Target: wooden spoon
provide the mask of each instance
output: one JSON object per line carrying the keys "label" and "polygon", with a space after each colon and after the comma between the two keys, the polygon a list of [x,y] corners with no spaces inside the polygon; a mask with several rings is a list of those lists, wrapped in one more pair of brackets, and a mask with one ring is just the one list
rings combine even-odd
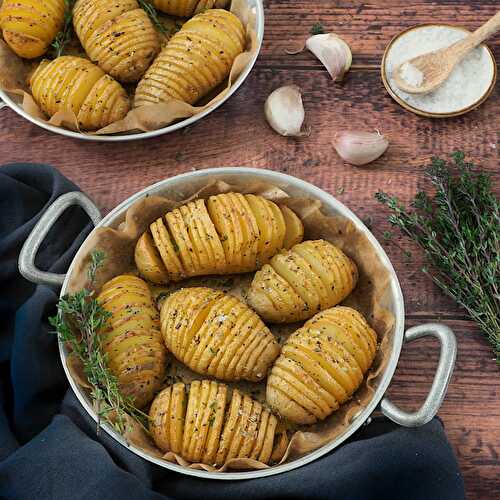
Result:
{"label": "wooden spoon", "polygon": [[450,46],[413,58],[397,67],[394,73],[394,79],[398,87],[405,92],[412,94],[425,94],[434,90],[443,83],[449,76],[456,65],[473,49],[500,29],[500,12],[499,12],[474,32],[467,36],[466,38],[455,43]]}

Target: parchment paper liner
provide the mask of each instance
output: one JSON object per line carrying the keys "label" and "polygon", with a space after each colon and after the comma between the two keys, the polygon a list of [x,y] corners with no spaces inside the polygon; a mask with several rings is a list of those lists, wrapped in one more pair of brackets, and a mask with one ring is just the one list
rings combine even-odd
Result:
{"label": "parchment paper liner", "polygon": [[0,37],[0,89],[8,92],[15,101],[30,115],[42,121],[57,127],[66,128],[90,135],[102,135],[122,133],[134,131],[151,131],[164,127],[177,120],[190,117],[200,113],[221,101],[227,94],[239,76],[243,72],[254,56],[258,47],[258,42],[255,30],[255,12],[249,6],[245,0],[232,0],[230,11],[238,17],[246,28],[246,47],[244,52],[237,56],[231,68],[230,74],[223,88],[205,104],[197,106],[193,106],[173,98],[167,102],[132,109],[125,118],[94,132],[80,132],[75,114],[69,111],[58,112],[49,119],[41,110],[31,95],[27,82],[30,74],[38,63],[20,59],[7,45]]}
{"label": "parchment paper liner", "polygon": [[[106,265],[97,272],[94,289],[98,290],[106,281],[121,273],[137,273],[133,258],[135,243],[151,222],[166,212],[194,198],[205,198],[213,194],[231,191],[259,194],[291,208],[301,217],[305,227],[305,239],[323,238],[337,245],[357,263],[360,277],[357,287],[343,303],[361,311],[378,334],[379,346],[375,360],[362,385],[351,400],[324,421],[310,426],[297,427],[282,421],[278,430],[291,436],[286,452],[275,450],[275,455],[282,457],[280,463],[298,458],[326,444],[344,432],[354,418],[371,399],[379,376],[383,372],[390,355],[394,318],[390,310],[390,275],[366,237],[346,218],[339,216],[328,216],[321,212],[321,203],[317,200],[289,197],[282,189],[259,181],[251,185],[231,185],[218,181],[206,184],[202,189],[183,200],[177,200],[175,192],[164,193],[165,197],[157,196],[146,196],[132,205],[114,228],[98,228],[90,236],[71,276],[68,287],[69,294],[89,285],[87,275],[90,251],[97,248],[106,252]],[[259,469],[270,467],[258,461],[247,459],[232,459],[218,469],[208,465],[190,463],[171,452],[164,454],[156,448],[147,433],[132,420],[130,428],[125,437],[133,444],[152,455],[187,467],[211,471],[233,469]],[[169,287],[152,286],[153,293],[158,303],[168,293],[181,287],[205,285],[222,289],[243,299],[254,274],[248,275],[194,278]],[[180,380],[188,383],[194,379],[211,378],[193,373],[171,356],[165,386]],[[243,382],[239,383],[226,383],[231,387],[236,387],[265,403],[265,382],[259,384]],[[281,344],[296,329],[303,324],[279,326],[269,325]],[[74,379],[84,388],[88,388],[83,371],[69,356],[67,365]]]}

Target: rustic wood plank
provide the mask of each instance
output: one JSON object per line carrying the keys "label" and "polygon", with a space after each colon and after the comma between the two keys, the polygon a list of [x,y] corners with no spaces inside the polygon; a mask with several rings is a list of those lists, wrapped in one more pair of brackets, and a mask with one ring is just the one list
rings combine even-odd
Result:
{"label": "rustic wood plank", "polygon": [[[321,22],[327,32],[334,32],[345,38],[351,47],[353,54],[353,64],[355,70],[363,66],[378,69],[383,51],[388,42],[402,30],[424,23],[450,23],[473,31],[498,11],[498,4],[495,0],[475,1],[436,2],[424,0],[409,3],[403,0],[392,0],[381,2],[344,1],[340,2],[333,2],[326,0],[312,2],[306,1],[270,0],[266,2],[266,33],[263,49],[258,64],[267,67],[299,68],[313,70],[321,70],[321,64],[308,52],[293,56],[284,52],[290,43],[299,44],[309,36],[309,31],[314,23]],[[498,57],[500,50],[500,41],[497,37],[491,39],[488,43]]]}
{"label": "rustic wood plank", "polygon": [[[246,166],[263,167],[297,176],[321,187],[335,196],[371,225],[375,236],[381,241],[396,269],[405,297],[408,325],[441,320],[456,330],[459,340],[459,353],[456,371],[447,397],[440,413],[464,474],[468,499],[489,499],[499,487],[500,415],[498,369],[491,359],[491,349],[473,324],[465,319],[465,315],[421,273],[422,254],[399,235],[387,240],[382,235],[391,229],[386,219],[388,214],[373,198],[373,193],[381,188],[408,201],[424,184],[421,167],[434,155],[443,156],[456,149],[462,149],[494,176],[496,189],[500,189],[498,163],[500,104],[498,86],[488,101],[475,111],[465,116],[446,120],[432,120],[415,116],[402,110],[387,94],[380,80],[378,67],[384,48],[390,39],[402,29],[425,22],[452,22],[472,30],[496,12],[499,3],[493,0],[428,1],[418,0],[410,4],[402,0],[376,2],[315,0],[266,0],[266,34],[263,49],[256,66],[245,85],[222,107],[187,132],[180,132],[150,140],[119,144],[95,144],[63,138],[37,128],[7,109],[0,112],[0,163],[28,160],[53,164],[89,194],[105,213],[131,194],[161,179],[194,169],[222,166]],[[352,46],[354,57],[353,69],[341,85],[333,84],[323,67],[307,52],[294,57],[283,53],[289,40],[304,40],[311,26],[317,21],[346,38]],[[405,347],[390,392],[392,398],[406,408],[416,407],[425,397],[437,360],[437,352],[432,342],[420,341]],[[263,103],[273,88],[293,82],[302,88],[308,123],[312,130],[311,137],[298,140],[277,136],[268,128],[263,115]],[[338,157],[330,144],[335,131],[348,128],[379,129],[390,138],[391,145],[387,153],[370,167],[359,169],[345,164]],[[489,43],[500,61],[500,41],[498,37]],[[405,258],[402,249],[411,249],[411,259]]]}

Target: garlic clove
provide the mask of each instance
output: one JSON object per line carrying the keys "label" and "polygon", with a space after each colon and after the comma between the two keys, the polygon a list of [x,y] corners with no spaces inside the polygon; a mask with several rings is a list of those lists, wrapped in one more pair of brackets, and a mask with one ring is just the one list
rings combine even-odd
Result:
{"label": "garlic clove", "polygon": [[305,134],[301,131],[305,116],[305,114],[299,87],[295,85],[290,85],[278,88],[271,93],[266,100],[264,109],[266,118],[270,126],[278,133],[284,136],[301,136]]}
{"label": "garlic clove", "polygon": [[352,54],[349,45],[340,37],[332,33],[322,34],[314,35],[307,39],[306,46],[323,64],[326,68],[334,81],[341,80],[345,74],[350,69],[352,62]]}
{"label": "garlic clove", "polygon": [[361,131],[344,131],[336,134],[333,141],[333,145],[340,157],[348,163],[357,166],[365,165],[379,158],[387,149],[389,145],[389,140],[377,131],[373,133]]}

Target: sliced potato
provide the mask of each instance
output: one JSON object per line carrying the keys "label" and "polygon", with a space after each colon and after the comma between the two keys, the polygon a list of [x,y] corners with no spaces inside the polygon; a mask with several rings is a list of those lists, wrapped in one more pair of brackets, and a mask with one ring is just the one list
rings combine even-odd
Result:
{"label": "sliced potato", "polygon": [[129,99],[123,87],[100,69],[89,61],[80,57],[68,56],[61,56],[49,62],[44,60],[40,63],[30,79],[30,84],[33,97],[42,110],[51,117],[58,112],[70,112],[74,114],[81,130],[93,130],[101,128],[123,118],[130,109]]}
{"label": "sliced potato", "polygon": [[102,348],[107,357],[107,361],[111,372],[117,377],[122,393],[132,397],[135,405],[140,408],[149,403],[161,386],[166,364],[166,351],[162,341],[159,325],[159,318],[148,287],[144,281],[132,275],[120,275],[105,284],[97,299],[100,305],[111,314],[105,325],[99,332]]}
{"label": "sliced potato", "polygon": [[4,40],[17,55],[23,58],[32,59],[43,55],[63,26],[65,7],[65,0],[46,0],[42,1],[36,0],[4,0],[0,7],[0,26]]}
{"label": "sliced potato", "polygon": [[280,414],[292,422],[299,424],[310,424],[327,417],[352,396],[362,383],[363,378],[373,361],[376,349],[376,334],[359,312],[347,307],[338,306],[317,314],[287,339],[280,355],[274,364],[267,382],[266,398],[269,405]]}
{"label": "sliced potato", "polygon": [[73,10],[73,24],[76,33],[89,58],[111,76],[122,82],[135,82],[140,79],[160,49],[160,39],[153,25],[146,12],[140,7],[136,0],[77,0]]}
{"label": "sliced potato", "polygon": [[[290,231],[287,227],[284,215],[276,204],[260,196],[235,193],[225,193],[210,197],[208,200],[198,200],[190,202],[168,213],[151,224],[150,229],[151,237],[147,233],[138,240],[135,255],[135,261],[140,274],[155,283],[181,280],[193,276],[250,272],[258,268],[283,248],[286,233]],[[301,223],[297,216],[287,215],[287,220],[291,220],[294,226],[298,227]],[[291,229],[295,239],[299,237],[298,229]]]}
{"label": "sliced potato", "polygon": [[170,39],[144,75],[136,89],[134,105],[136,107],[164,102],[168,102],[172,98],[193,104],[223,82],[228,76],[235,59],[245,48],[245,31],[240,19],[230,12],[222,9],[210,9],[196,15],[186,22],[178,32]]}
{"label": "sliced potato", "polygon": [[182,382],[166,388],[157,395],[150,408],[150,432],[157,446],[164,452],[171,451],[180,455],[189,462],[220,466],[234,458],[253,458],[267,464],[270,462],[276,434],[277,419],[258,402],[234,389],[229,407],[227,409],[228,390],[226,386],[217,382],[207,380],[199,381],[195,380],[190,385],[186,397],[186,387]]}
{"label": "sliced potato", "polygon": [[255,313],[235,297],[216,290],[200,287],[182,289],[172,294],[163,302],[160,315],[161,319],[161,330],[166,345],[175,357],[197,373],[215,376],[220,379],[233,381],[242,380],[259,381],[265,377],[268,369],[279,353],[279,346],[269,330]]}
{"label": "sliced potato", "polygon": [[272,258],[269,264],[265,266],[254,277],[247,296],[247,302],[264,320],[277,323],[287,323],[307,319],[320,311],[338,304],[350,294],[356,285],[358,277],[357,266],[341,250],[325,240],[304,241],[294,246],[289,250],[283,250]]}

